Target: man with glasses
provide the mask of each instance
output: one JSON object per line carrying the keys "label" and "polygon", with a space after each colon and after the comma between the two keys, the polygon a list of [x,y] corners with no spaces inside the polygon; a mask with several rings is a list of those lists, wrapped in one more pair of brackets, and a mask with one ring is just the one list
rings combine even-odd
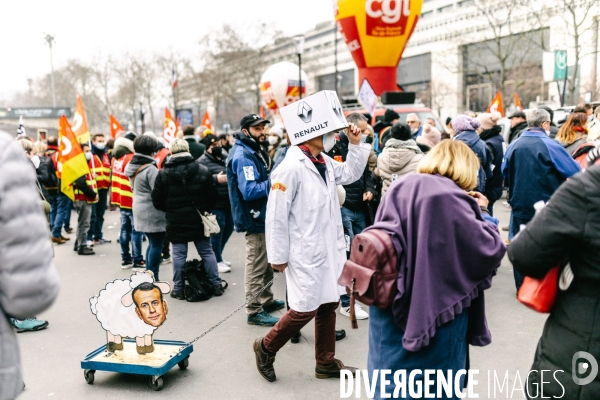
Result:
{"label": "man with glasses", "polygon": [[413,140],[416,140],[416,138],[422,135],[422,125],[421,121],[416,113],[409,113],[407,116],[407,120],[406,122],[411,130]]}
{"label": "man with glasses", "polygon": [[[546,131],[550,129],[550,115],[546,110],[538,109],[529,112],[527,116],[528,128],[521,134],[520,138],[512,143],[507,149],[502,167],[502,173],[508,184],[508,203],[512,206],[509,229],[509,241],[520,231],[520,226],[528,223],[535,216],[534,204],[539,201],[547,202],[552,195],[565,180],[581,170],[579,165],[558,142],[548,137]],[[516,288],[519,289],[523,281],[523,277],[515,268],[514,273]]]}

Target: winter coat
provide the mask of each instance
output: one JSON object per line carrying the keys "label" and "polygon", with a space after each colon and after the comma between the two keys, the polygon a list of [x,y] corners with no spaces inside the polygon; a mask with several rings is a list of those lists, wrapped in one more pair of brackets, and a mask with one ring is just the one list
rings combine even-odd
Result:
{"label": "winter coat", "polygon": [[237,232],[265,233],[265,219],[267,199],[269,188],[269,167],[267,155],[254,143],[243,134],[239,133],[227,160],[227,172],[229,196],[235,228]]}
{"label": "winter coat", "polygon": [[[600,376],[588,384],[580,386],[575,384],[572,376],[583,378],[590,375],[580,375],[572,369],[585,360],[580,357],[576,365],[574,355],[582,350],[600,361],[600,259],[600,244],[598,233],[600,229],[600,165],[596,165],[571,178],[558,189],[546,206],[511,243],[508,249],[508,255],[515,268],[526,276],[540,278],[566,258],[570,261],[570,265],[575,278],[566,292],[560,290],[545,326],[539,342],[531,369],[537,371],[548,370],[544,377],[544,396],[578,400],[598,399],[600,392]],[[535,386],[541,387],[542,375],[533,371],[528,380],[531,394],[535,393]],[[556,370],[564,370],[555,374],[565,390],[552,378]]]}
{"label": "winter coat", "polygon": [[486,184],[484,195],[489,199],[491,204],[501,198],[503,190],[502,163],[504,156],[505,142],[501,134],[502,132],[502,126],[497,125],[488,130],[481,132],[480,138],[485,141],[492,156],[492,176],[487,179]]}
{"label": "winter coat", "polygon": [[197,164],[189,153],[180,153],[173,155],[156,177],[154,188],[152,192],[152,201],[155,208],[166,213],[166,230],[167,236],[172,243],[186,243],[206,238],[202,220],[198,212],[208,212],[213,208],[216,201],[217,191],[212,176],[206,167]]}
{"label": "winter coat", "polygon": [[478,181],[476,190],[481,193],[485,193],[487,179],[492,177],[492,155],[486,144],[475,131],[464,131],[454,137],[454,140],[458,140],[468,145],[475,154],[480,159],[480,165],[478,173]]}
{"label": "winter coat", "polygon": [[384,196],[392,182],[404,175],[415,172],[419,162],[424,156],[414,140],[403,141],[395,139],[389,139],[378,159],[377,169],[382,180],[382,197]]}
{"label": "winter coat", "polygon": [[195,137],[191,136],[187,136],[183,138],[188,142],[190,153],[194,159],[194,160],[198,160],[202,155],[205,151],[206,148],[204,144],[200,143],[198,143]]}
{"label": "winter coat", "polygon": [[[363,197],[363,193],[370,192],[375,196],[377,192],[375,188],[375,178],[373,173],[369,169],[367,164],[362,175],[353,183],[343,185],[346,192],[346,200],[343,206],[352,211],[362,211],[364,206]],[[335,144],[332,150],[327,155],[336,161],[345,162],[349,151],[349,140],[346,134],[342,132],[339,136],[339,140]]]}
{"label": "winter coat", "polygon": [[587,141],[581,138],[580,138],[569,144],[566,145],[561,143],[561,144],[568,154],[572,156],[575,151],[580,146],[585,143]]}
{"label": "winter coat", "polygon": [[525,130],[527,130],[528,126],[527,122],[523,122],[513,127],[511,127],[508,140],[508,144],[510,144],[520,137]]}
{"label": "winter coat", "polygon": [[[127,165],[125,169],[125,174],[129,177],[133,195],[133,203],[132,210],[135,230],[139,232],[166,232],[166,224],[165,213],[155,208],[152,201],[152,192],[159,172],[154,158],[139,153],[135,153],[132,159]],[[140,169],[143,165],[149,165],[141,170]],[[137,170],[141,171],[136,176]]]}
{"label": "winter coat", "polygon": [[530,220],[536,214],[533,205],[539,201],[547,201],[564,181],[581,170],[579,165],[564,149],[557,141],[549,138],[542,128],[533,128],[524,132],[519,140],[511,144],[507,149],[502,166],[502,173],[508,184],[508,201],[512,208],[512,214],[516,217],[523,220]]}
{"label": "winter coat", "polygon": [[0,383],[0,400],[15,399],[23,389],[18,341],[14,330],[8,318],[27,319],[47,309],[58,295],[59,287],[59,278],[52,261],[53,251],[49,236],[46,218],[40,207],[39,196],[36,189],[36,175],[29,160],[24,156],[22,146],[7,134],[0,133],[0,221]]}
{"label": "winter coat", "polygon": [[366,166],[371,146],[363,143],[357,146],[349,145],[346,162],[339,163],[324,155],[327,169],[325,173],[327,184],[314,165],[298,146],[293,146],[288,150],[285,158],[271,176],[272,185],[268,201],[266,223],[266,242],[268,261],[272,264],[289,264],[285,271],[286,275],[289,306],[296,312],[309,312],[317,309],[321,304],[337,302],[340,295],[346,292],[337,284],[346,260],[346,247],[336,184],[343,184],[354,181],[361,176]]}
{"label": "winter coat", "polygon": [[216,209],[230,211],[231,207],[229,199],[228,185],[227,182],[223,183],[219,183],[217,177],[219,173],[226,174],[226,165],[224,160],[213,156],[212,154],[205,152],[196,162],[205,166],[209,170],[213,177],[213,179],[217,188],[218,194],[216,203],[214,207]]}

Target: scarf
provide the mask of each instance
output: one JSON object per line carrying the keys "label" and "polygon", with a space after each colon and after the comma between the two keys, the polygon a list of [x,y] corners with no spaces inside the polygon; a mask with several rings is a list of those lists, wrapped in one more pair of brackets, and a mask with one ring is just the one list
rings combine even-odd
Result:
{"label": "scarf", "polygon": [[304,154],[313,164],[327,185],[326,174],[327,168],[325,159],[321,153],[316,157],[312,154],[309,148],[305,145],[298,145],[299,148]]}

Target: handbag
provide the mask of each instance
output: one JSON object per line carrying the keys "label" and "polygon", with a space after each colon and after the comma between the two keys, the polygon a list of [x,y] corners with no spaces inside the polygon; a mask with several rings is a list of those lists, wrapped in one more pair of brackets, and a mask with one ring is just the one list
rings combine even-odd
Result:
{"label": "handbag", "polygon": [[530,277],[525,277],[519,290],[517,298],[524,305],[540,313],[549,313],[554,305],[559,289],[564,291],[568,289],[574,278],[571,267],[567,264],[561,271],[561,265],[554,267],[541,279],[537,279]]}
{"label": "handbag", "polygon": [[203,213],[199,211],[191,197],[185,188],[185,181],[182,182],[182,187],[192,204],[194,208],[200,217],[203,223],[204,231],[204,235],[207,237],[220,233],[220,228],[218,224],[216,216],[214,214],[207,212]]}
{"label": "handbag", "polygon": [[386,309],[390,308],[398,292],[397,283],[398,270],[396,249],[389,234],[382,230],[376,229],[371,229],[355,236],[352,242],[350,259],[345,264],[341,275],[338,281],[340,285],[346,287],[346,291],[350,296],[350,318],[353,330],[358,327],[354,310],[355,298],[366,305]]}

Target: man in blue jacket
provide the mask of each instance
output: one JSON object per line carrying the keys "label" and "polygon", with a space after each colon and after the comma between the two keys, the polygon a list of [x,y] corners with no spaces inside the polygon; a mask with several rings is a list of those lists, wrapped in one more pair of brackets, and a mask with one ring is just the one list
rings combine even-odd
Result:
{"label": "man in blue jacket", "polygon": [[[512,208],[509,229],[509,241],[520,231],[520,226],[528,223],[535,216],[534,204],[539,201],[547,202],[552,195],[565,180],[581,170],[579,165],[558,142],[548,137],[545,131],[550,129],[550,115],[546,110],[538,109],[529,112],[527,116],[528,128],[508,147],[502,167],[502,172],[508,183],[508,201]],[[515,283],[518,291],[523,281],[523,276],[514,268]]]}
{"label": "man in blue jacket", "polygon": [[255,114],[251,114],[242,118],[240,123],[242,131],[237,134],[235,143],[230,152],[227,162],[227,176],[230,201],[236,232],[246,232],[245,291],[247,303],[247,322],[252,325],[273,326],[280,320],[269,313],[282,308],[286,305],[282,300],[274,300],[271,288],[266,289],[257,298],[249,300],[273,278],[273,269],[268,265],[265,237],[265,215],[269,189],[269,172],[271,168],[271,160],[262,145],[265,141],[265,127],[270,122]]}

